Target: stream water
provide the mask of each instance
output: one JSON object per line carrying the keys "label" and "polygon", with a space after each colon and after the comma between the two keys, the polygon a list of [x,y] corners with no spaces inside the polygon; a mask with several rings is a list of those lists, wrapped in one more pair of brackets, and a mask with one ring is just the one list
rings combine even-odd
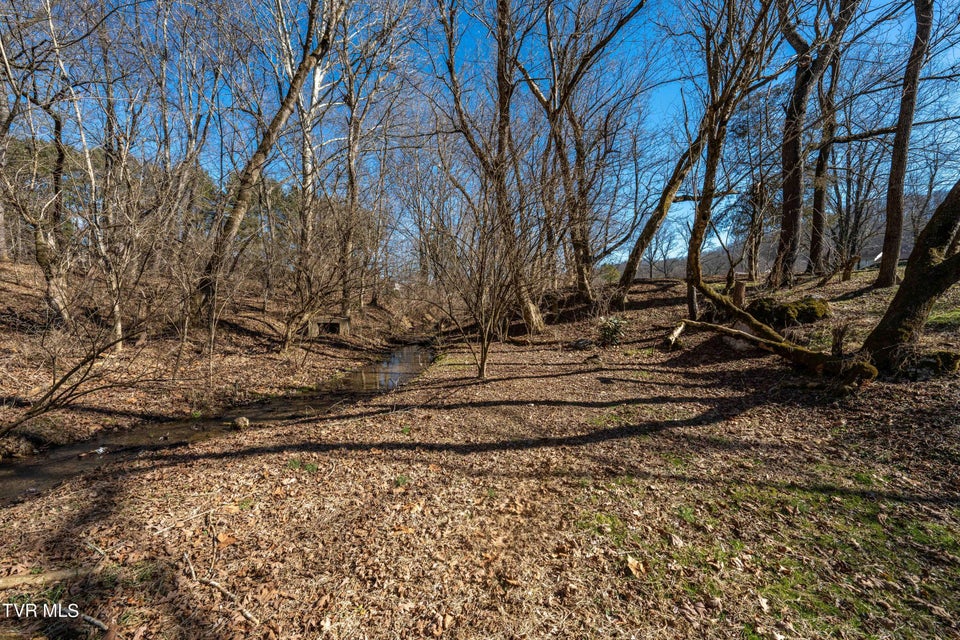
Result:
{"label": "stream water", "polygon": [[362,367],[321,385],[313,392],[265,399],[225,411],[216,418],[147,423],[121,432],[105,433],[93,439],[52,449],[39,456],[25,459],[3,460],[0,464],[0,504],[7,504],[30,496],[81,473],[120,461],[131,459],[146,451],[169,448],[222,436],[234,431],[234,421],[242,417],[248,420],[250,429],[280,421],[312,417],[364,395],[392,390],[415,377],[432,362],[433,354],[428,348],[410,344],[392,352],[385,360]]}

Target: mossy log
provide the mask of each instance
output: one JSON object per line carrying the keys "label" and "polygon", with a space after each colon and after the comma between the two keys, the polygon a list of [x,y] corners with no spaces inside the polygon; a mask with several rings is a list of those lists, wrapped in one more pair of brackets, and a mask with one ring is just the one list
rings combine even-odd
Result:
{"label": "mossy log", "polygon": [[685,320],[686,326],[703,328],[746,340],[777,354],[811,374],[836,377],[848,384],[856,384],[875,379],[878,374],[876,367],[861,359],[836,357],[831,354],[813,351],[790,342],[768,325],[761,322],[748,312],[738,308],[729,297],[719,293],[701,281],[692,283],[702,295],[727,311],[750,329],[751,333],[719,325]]}
{"label": "mossy log", "polygon": [[831,316],[832,312],[829,303],[824,299],[811,296],[807,296],[799,300],[788,302],[783,302],[767,297],[758,299],[750,303],[747,307],[747,311],[759,321],[772,327],[781,328],[798,325],[809,324]]}

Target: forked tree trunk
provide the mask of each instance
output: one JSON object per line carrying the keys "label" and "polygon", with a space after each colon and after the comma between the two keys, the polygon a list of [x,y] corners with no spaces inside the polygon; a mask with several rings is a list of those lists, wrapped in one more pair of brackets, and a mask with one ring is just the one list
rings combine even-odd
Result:
{"label": "forked tree trunk", "polygon": [[785,38],[797,53],[798,57],[792,92],[786,109],[781,150],[781,172],[783,177],[782,196],[782,217],[776,257],[768,278],[768,284],[773,287],[782,287],[793,282],[795,264],[799,253],[801,220],[802,214],[805,159],[803,145],[803,136],[809,99],[813,87],[837,54],[844,34],[862,0],[841,0],[828,37],[812,44],[805,41],[784,11],[790,4],[786,3],[778,4],[781,10],[781,29]]}
{"label": "forked tree trunk", "polygon": [[697,136],[679,158],[667,183],[662,190],[657,206],[648,220],[630,253],[611,303],[616,306],[623,306],[628,291],[634,280],[643,255],[667,216],[679,189],[692,168],[695,161],[699,159],[706,143],[706,129],[701,126]]}
{"label": "forked tree trunk", "polygon": [[883,317],[864,342],[862,349],[881,370],[895,371],[914,347],[928,318],[934,303],[953,285],[960,281],[960,254],[956,251],[960,230],[960,181],[958,181],[934,213],[930,221],[922,231],[910,256],[903,281]]}

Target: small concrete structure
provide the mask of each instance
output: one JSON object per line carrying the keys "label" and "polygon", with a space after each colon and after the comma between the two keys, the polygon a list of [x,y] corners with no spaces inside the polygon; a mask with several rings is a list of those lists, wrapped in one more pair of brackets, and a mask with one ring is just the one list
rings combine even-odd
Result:
{"label": "small concrete structure", "polygon": [[351,321],[349,316],[317,316],[309,321],[305,331],[308,338],[315,338],[322,334],[328,334],[345,336],[350,335],[351,325]]}

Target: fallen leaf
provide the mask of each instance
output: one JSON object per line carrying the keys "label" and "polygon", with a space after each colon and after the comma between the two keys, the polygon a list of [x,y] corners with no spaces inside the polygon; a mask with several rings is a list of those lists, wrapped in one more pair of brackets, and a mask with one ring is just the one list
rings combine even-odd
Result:
{"label": "fallen leaf", "polygon": [[221,547],[225,547],[229,546],[238,542],[237,538],[225,532],[222,532],[217,535],[217,542]]}
{"label": "fallen leaf", "polygon": [[761,596],[758,596],[760,606],[764,613],[769,613],[770,609],[768,600]]}
{"label": "fallen leaf", "polygon": [[645,574],[645,568],[642,562],[629,554],[626,559],[628,568],[630,572],[633,576],[638,578]]}

